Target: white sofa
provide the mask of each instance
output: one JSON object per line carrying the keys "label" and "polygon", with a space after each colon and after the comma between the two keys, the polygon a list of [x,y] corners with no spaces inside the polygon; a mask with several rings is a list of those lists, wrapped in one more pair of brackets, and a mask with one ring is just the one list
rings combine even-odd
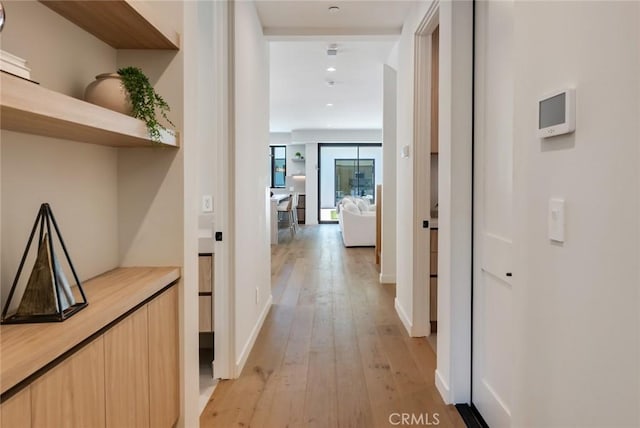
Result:
{"label": "white sofa", "polygon": [[375,205],[371,205],[359,199],[353,199],[345,198],[338,204],[339,222],[343,240],[345,247],[366,246],[375,246],[376,234],[376,220]]}

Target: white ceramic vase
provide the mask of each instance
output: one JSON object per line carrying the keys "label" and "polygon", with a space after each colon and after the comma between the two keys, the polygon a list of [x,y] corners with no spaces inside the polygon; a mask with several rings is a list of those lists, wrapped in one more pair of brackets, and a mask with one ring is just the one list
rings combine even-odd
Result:
{"label": "white ceramic vase", "polygon": [[123,114],[132,115],[132,107],[128,96],[120,75],[116,73],[105,73],[96,76],[96,80],[87,86],[84,97],[87,102],[107,108]]}

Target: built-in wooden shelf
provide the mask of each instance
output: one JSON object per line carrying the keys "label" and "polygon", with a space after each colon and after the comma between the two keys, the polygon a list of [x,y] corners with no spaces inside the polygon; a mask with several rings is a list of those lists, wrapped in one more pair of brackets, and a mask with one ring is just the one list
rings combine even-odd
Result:
{"label": "built-in wooden shelf", "polygon": [[93,335],[99,332],[180,278],[182,272],[176,267],[136,267],[132,268],[118,268],[85,282],[83,286],[89,305],[84,309],[63,322],[39,324],[17,324],[0,326],[0,387],[3,394],[42,369]]}
{"label": "built-in wooden shelf", "polygon": [[163,49],[178,50],[180,46],[180,35],[168,25],[155,18],[151,7],[144,2],[128,0],[93,1],[89,0],[66,0],[60,1],[40,0],[43,4],[116,49]]}
{"label": "built-in wooden shelf", "polygon": [[55,92],[23,79],[4,73],[0,73],[0,125],[3,129],[64,139],[87,143],[119,147],[166,146],[179,147],[179,135],[163,133],[161,142],[155,142],[150,139],[145,123],[138,119]]}

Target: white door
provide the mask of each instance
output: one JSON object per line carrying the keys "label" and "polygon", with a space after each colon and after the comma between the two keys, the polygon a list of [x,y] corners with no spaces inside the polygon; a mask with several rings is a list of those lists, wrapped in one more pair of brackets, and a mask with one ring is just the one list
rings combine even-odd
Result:
{"label": "white door", "polygon": [[512,235],[513,221],[512,192],[513,162],[513,120],[514,92],[512,48],[513,40],[513,1],[485,1],[476,3],[475,141],[474,273],[473,296],[472,373],[472,402],[491,428],[511,426],[513,355],[512,298],[512,266]]}

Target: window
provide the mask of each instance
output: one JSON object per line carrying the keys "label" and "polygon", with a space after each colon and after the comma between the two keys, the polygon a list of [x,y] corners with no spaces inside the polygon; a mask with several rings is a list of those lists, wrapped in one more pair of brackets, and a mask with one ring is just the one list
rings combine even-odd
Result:
{"label": "window", "polygon": [[285,188],[286,164],[286,146],[270,146],[271,154],[271,188]]}

